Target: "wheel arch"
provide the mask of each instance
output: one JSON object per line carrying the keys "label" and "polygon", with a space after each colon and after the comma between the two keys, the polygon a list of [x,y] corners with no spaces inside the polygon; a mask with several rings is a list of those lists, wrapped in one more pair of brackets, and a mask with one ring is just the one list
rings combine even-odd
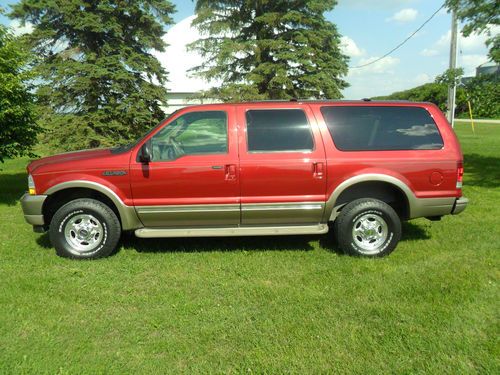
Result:
{"label": "wheel arch", "polygon": [[114,191],[103,185],[90,181],[71,181],[58,184],[48,189],[45,193],[48,196],[42,208],[45,223],[49,224],[52,217],[60,207],[72,200],[82,198],[90,198],[95,199],[109,206],[116,214],[121,224],[123,230],[130,230],[142,227],[142,225],[136,214],[134,207],[126,206]]}
{"label": "wheel arch", "polygon": [[395,177],[383,174],[363,174],[351,178],[345,181],[338,186],[331,195],[326,204],[325,213],[325,221],[334,221],[343,207],[348,203],[353,200],[361,198],[371,198],[378,199],[387,203],[393,207],[403,221],[411,217],[412,202],[415,200],[415,196],[407,184]]}

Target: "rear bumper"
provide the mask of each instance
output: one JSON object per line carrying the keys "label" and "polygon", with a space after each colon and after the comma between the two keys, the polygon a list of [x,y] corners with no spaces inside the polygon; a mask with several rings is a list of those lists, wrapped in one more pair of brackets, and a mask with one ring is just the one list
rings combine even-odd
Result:
{"label": "rear bumper", "polygon": [[456,200],[451,213],[454,215],[458,214],[464,211],[467,206],[469,201],[467,198],[463,197],[461,197]]}
{"label": "rear bumper", "polygon": [[463,197],[459,198],[449,197],[444,198],[417,198],[410,202],[410,218],[429,217],[438,217],[451,214],[458,214],[465,210],[468,203],[468,199]]}
{"label": "rear bumper", "polygon": [[22,196],[21,200],[20,200],[25,220],[30,224],[34,226],[42,226],[45,224],[42,210],[43,204],[47,196],[45,195],[31,195],[27,193]]}

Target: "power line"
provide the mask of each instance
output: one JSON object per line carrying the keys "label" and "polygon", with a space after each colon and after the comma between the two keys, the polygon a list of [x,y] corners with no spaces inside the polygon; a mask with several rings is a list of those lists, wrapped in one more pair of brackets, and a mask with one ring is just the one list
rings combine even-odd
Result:
{"label": "power line", "polygon": [[428,23],[434,18],[439,11],[445,7],[444,3],[440,8],[435,11],[423,24],[403,41],[391,50],[378,59],[368,62],[368,63],[352,67],[349,67],[349,69],[356,69],[365,67],[375,63],[387,57],[401,47],[420,31]]}

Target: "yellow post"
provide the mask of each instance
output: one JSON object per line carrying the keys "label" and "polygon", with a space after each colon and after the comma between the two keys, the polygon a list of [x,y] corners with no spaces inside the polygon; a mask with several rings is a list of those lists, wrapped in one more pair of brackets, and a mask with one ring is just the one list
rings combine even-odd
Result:
{"label": "yellow post", "polygon": [[468,104],[469,112],[471,121],[471,125],[474,135],[475,133],[475,129],[473,117],[472,113],[471,104],[469,100],[468,101],[467,100]]}

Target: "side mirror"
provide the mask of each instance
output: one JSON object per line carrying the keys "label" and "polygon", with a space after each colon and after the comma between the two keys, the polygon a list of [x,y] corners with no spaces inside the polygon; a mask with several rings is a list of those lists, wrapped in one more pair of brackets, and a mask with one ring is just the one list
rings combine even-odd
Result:
{"label": "side mirror", "polygon": [[148,164],[152,159],[151,145],[149,141],[143,144],[139,152],[139,161],[143,163]]}

